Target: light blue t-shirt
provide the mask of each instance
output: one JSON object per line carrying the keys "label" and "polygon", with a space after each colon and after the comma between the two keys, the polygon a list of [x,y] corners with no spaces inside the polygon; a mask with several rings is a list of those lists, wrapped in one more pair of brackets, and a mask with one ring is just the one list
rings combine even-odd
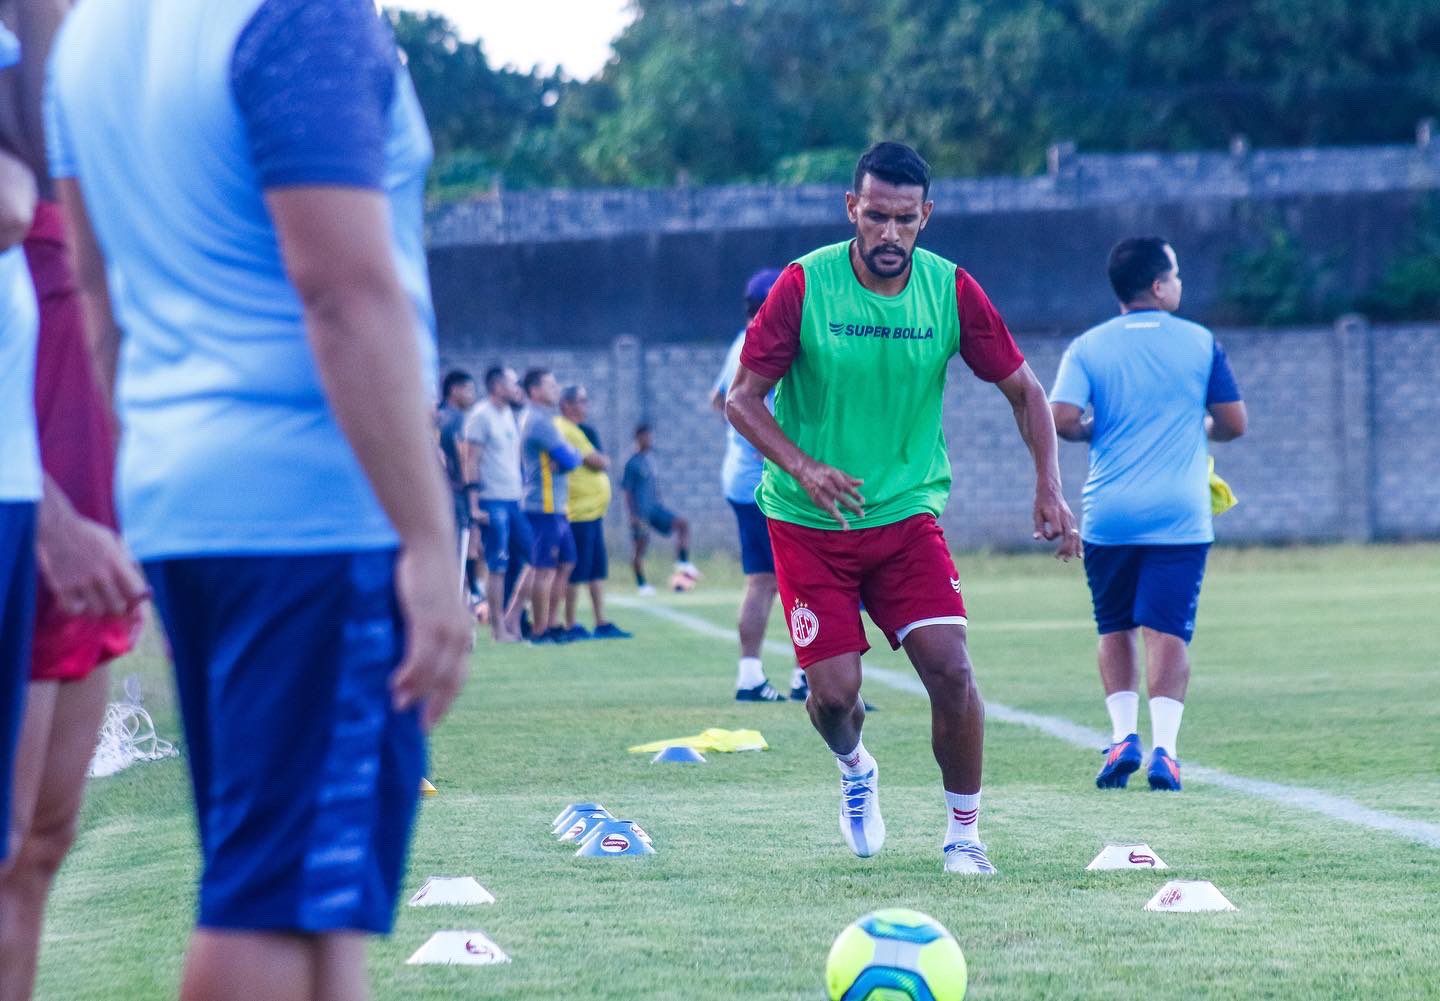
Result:
{"label": "light blue t-shirt", "polygon": [[[760,484],[764,466],[764,456],[732,426],[727,423],[727,442],[721,469],[722,486],[726,499],[734,503],[756,504],[756,491]],[[721,394],[726,394],[738,371],[741,353],[745,340],[745,328],[741,329],[729,350],[713,389]],[[773,389],[765,401],[773,413],[775,393]]]}
{"label": "light blue t-shirt", "polygon": [[389,197],[395,265],[414,308],[413,330],[394,333],[418,339],[427,387],[435,375],[434,324],[423,245],[423,188],[432,150],[422,113],[388,28],[370,0],[89,0],[72,11],[57,38],[49,68],[47,136],[55,177],[78,177],[107,266],[115,313],[123,331],[117,399],[122,427],[118,499],[123,530],[138,558],[366,549],[393,546],[397,538],[324,398],[306,337],[300,300],[287,278],[262,192],[287,186],[322,185],[373,189]]}
{"label": "light blue t-shirt", "polygon": [[1203,420],[1208,405],[1241,399],[1223,350],[1208,329],[1156,309],[1123,314],[1084,333],[1070,344],[1063,357],[1049,400],[1094,410],[1089,475],[1083,490],[1083,540],[1100,545],[1208,543],[1214,539],[1208,482],[1208,447]]}
{"label": "light blue t-shirt", "polygon": [[23,251],[17,246],[0,253],[0,502],[32,502],[40,499],[42,478],[35,419],[35,367],[38,330],[38,312],[34,288]]}

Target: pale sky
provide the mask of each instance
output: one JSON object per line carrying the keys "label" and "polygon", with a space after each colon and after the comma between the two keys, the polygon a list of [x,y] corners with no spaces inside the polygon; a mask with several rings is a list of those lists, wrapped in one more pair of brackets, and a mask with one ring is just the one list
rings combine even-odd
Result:
{"label": "pale sky", "polygon": [[627,0],[525,0],[521,2],[494,0],[385,0],[385,3],[419,11],[429,9],[444,15],[455,24],[466,41],[481,38],[489,63],[495,67],[510,65],[525,71],[537,64],[547,70],[561,64],[573,78],[586,79],[598,73],[609,55],[609,44],[630,19]]}

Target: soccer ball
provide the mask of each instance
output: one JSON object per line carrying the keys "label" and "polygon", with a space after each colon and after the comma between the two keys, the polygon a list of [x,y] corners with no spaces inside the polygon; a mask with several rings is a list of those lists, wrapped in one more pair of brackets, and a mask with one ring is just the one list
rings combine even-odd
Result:
{"label": "soccer ball", "polygon": [[861,918],[843,930],[832,945],[826,965],[827,996],[833,1001],[961,1001],[966,991],[968,974],[965,958],[959,945],[946,928],[930,916],[914,910],[891,908],[876,911]]}
{"label": "soccer ball", "polygon": [[695,579],[691,576],[685,573],[677,571],[669,580],[669,584],[672,591],[679,593],[688,592],[694,589],[695,585]]}

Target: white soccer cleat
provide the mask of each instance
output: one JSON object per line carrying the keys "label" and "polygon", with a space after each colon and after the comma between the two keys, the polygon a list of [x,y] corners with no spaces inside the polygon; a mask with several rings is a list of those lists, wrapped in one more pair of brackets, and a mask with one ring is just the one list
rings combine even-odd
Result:
{"label": "white soccer cleat", "polygon": [[842,774],[839,825],[845,841],[856,856],[866,858],[875,855],[882,848],[886,834],[885,824],[878,805],[878,765],[862,775],[853,777]]}
{"label": "white soccer cleat", "polygon": [[690,561],[677,561],[675,568],[676,572],[695,580],[701,579],[703,575],[699,569]]}
{"label": "white soccer cleat", "polygon": [[653,585],[646,584],[638,587],[636,592],[638,597],[651,597],[655,596],[657,592]]}
{"label": "white soccer cleat", "polygon": [[978,842],[963,840],[944,846],[944,872],[951,873],[986,875],[998,875],[997,870],[987,856],[985,846]]}

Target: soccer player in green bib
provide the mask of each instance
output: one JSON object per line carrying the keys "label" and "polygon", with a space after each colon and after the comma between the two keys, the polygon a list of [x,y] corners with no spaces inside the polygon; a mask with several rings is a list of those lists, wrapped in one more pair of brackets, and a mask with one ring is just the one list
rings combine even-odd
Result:
{"label": "soccer player in green bib", "polygon": [[[740,368],[727,396],[726,416],[767,459],[756,499],[769,521],[778,585],[797,659],[809,681],[808,711],[841,771],[840,829],[851,850],[862,858],[878,853],[886,835],[878,799],[878,765],[862,743],[861,655],[869,649],[860,615],[862,605],[896,650],[903,647],[928,691],[932,709],[932,742],[944,785],[948,824],[942,845],[946,872],[995,874],[978,831],[985,713],[969,659],[960,579],[938,523],[952,484],[941,417],[949,359],[958,354],[980,379],[996,384],[1010,403],[1036,471],[1033,537],[1059,541],[1057,557],[1067,560],[1080,554],[1078,525],[1062,496],[1055,431],[1046,395],[992,304],[975,280],[953,263],[915,245],[931,214],[928,164],[908,145],[882,141],[861,156],[846,203],[855,238],[809,253],[786,268],[748,328]],[[776,390],[773,416],[764,401]]]}

